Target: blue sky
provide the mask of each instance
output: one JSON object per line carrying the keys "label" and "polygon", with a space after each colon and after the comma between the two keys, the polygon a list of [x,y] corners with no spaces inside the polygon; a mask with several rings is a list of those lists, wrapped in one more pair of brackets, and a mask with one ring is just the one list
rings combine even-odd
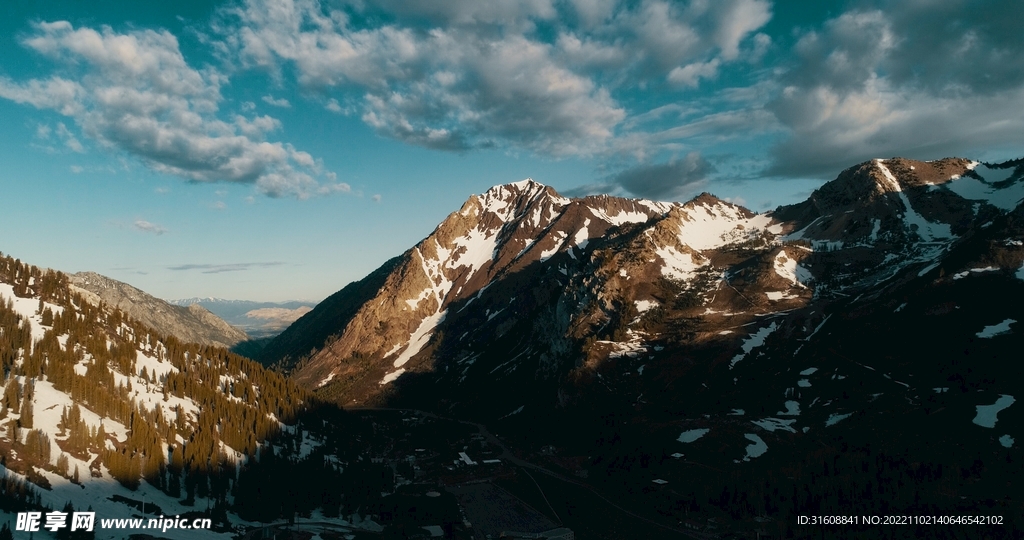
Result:
{"label": "blue sky", "polygon": [[207,296],[258,300],[321,299],[410,247],[472,194],[529,176],[568,195],[599,193],[683,201],[705,190],[760,211],[797,201],[847,166],[875,157],[937,158],[952,155],[992,161],[1020,157],[1024,122],[1024,39],[1017,26],[1024,9],[1017,1],[773,2],[766,0],[494,0],[336,0],[248,0],[140,3],[101,1],[6,2],[0,9],[0,250],[44,267],[98,271],[164,298]]}

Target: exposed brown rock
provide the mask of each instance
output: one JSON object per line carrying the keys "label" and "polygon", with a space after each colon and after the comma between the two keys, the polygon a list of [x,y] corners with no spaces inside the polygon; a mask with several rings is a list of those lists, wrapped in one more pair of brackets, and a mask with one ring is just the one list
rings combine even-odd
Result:
{"label": "exposed brown rock", "polygon": [[81,272],[69,276],[73,288],[86,292],[85,297],[95,303],[103,302],[119,309],[131,317],[157,330],[173,336],[184,342],[212,345],[228,348],[249,338],[246,333],[230,325],[198,304],[194,304],[187,307],[173,305],[152,296],[128,284],[91,272]]}

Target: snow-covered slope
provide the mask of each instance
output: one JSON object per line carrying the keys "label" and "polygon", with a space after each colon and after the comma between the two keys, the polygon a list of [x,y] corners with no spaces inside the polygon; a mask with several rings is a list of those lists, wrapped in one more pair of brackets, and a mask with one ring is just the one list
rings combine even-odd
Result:
{"label": "snow-covered slope", "polygon": [[[120,538],[133,531],[99,529],[99,518],[132,518],[139,500],[148,504],[147,516],[196,514],[194,478],[236,471],[269,438],[287,427],[282,424],[302,408],[303,393],[279,376],[222,349],[184,343],[162,335],[111,307],[99,308],[74,291],[64,273],[46,272],[0,255],[0,366],[5,377],[0,385],[0,449],[5,461],[0,470],[6,486],[29,485],[31,501],[7,491],[0,493],[8,503],[61,510],[68,501],[80,512],[90,507],[97,513],[97,538]],[[223,537],[212,531],[170,531],[160,533],[173,538],[202,538]],[[199,496],[212,502],[225,494],[209,490]]]}

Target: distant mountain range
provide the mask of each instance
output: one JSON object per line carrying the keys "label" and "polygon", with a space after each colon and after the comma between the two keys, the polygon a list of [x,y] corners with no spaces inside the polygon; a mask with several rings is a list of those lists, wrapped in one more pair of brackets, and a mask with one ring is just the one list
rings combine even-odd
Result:
{"label": "distant mountain range", "polygon": [[151,327],[176,337],[184,342],[218,346],[228,348],[251,338],[243,331],[234,327],[198,304],[174,305],[146,293],[130,285],[93,272],[80,272],[69,276],[70,286],[89,300],[97,304],[101,301],[109,306],[119,309],[128,315]]}
{"label": "distant mountain range", "polygon": [[279,302],[259,302],[243,300],[230,300],[210,297],[204,298],[195,297],[186,299],[168,300],[170,304],[184,307],[198,305],[208,310],[232,325],[242,329],[255,339],[277,334],[311,309],[316,304],[312,302],[295,301]]}

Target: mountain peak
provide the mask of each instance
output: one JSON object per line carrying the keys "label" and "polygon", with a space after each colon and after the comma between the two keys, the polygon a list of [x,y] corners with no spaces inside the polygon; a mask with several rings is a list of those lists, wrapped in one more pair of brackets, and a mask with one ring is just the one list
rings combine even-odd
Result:
{"label": "mountain peak", "polygon": [[508,202],[515,199],[525,196],[527,199],[531,199],[542,193],[547,193],[552,196],[557,197],[561,197],[554,189],[550,187],[535,181],[531,177],[512,183],[495,185],[486,191],[481,197],[487,200],[500,200]]}
{"label": "mountain peak", "polygon": [[530,178],[525,179],[507,184],[507,186],[517,188],[523,190],[527,190],[537,186],[541,187],[545,187],[544,185]]}

